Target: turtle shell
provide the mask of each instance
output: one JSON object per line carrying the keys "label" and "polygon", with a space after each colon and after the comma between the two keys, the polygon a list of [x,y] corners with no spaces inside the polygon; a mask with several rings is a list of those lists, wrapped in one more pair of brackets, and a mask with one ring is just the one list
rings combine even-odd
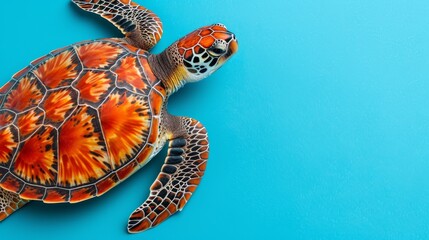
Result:
{"label": "turtle shell", "polygon": [[118,39],[105,39],[78,43],[55,51],[33,62],[26,68],[14,75],[12,79],[0,89],[0,187],[19,194],[21,198],[29,200],[42,200],[49,203],[78,202],[101,195],[129,176],[148,161],[152,156],[159,137],[160,116],[165,96],[165,89],[150,69],[147,59],[148,55],[146,51],[138,49]]}

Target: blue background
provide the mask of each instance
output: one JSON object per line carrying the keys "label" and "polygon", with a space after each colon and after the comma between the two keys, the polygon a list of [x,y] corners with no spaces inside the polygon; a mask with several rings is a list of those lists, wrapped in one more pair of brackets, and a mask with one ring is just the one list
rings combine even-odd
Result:
{"label": "blue background", "polygon": [[[160,52],[178,38],[198,27],[217,22],[224,22],[239,38],[240,50],[222,69],[205,81],[188,85],[170,99],[169,109],[173,114],[191,116],[203,122],[209,131],[211,142],[211,154],[205,178],[190,202],[183,211],[154,229],[137,235],[127,235],[125,228],[129,214],[145,200],[150,185],[157,174],[163,161],[163,156],[159,156],[127,181],[100,198],[75,205],[48,205],[33,203],[0,224],[1,239],[21,239],[28,235],[33,239],[69,239],[97,237],[136,239],[388,239],[428,239],[429,233],[429,1],[339,0],[274,0],[266,1],[230,0],[202,1],[138,0],[144,5],[156,12],[164,22],[165,32],[162,40],[153,52]],[[17,71],[34,59],[54,49],[79,41],[120,35],[119,31],[97,16],[81,11],[67,0],[23,1],[2,1],[0,20],[2,32],[0,40],[0,83],[4,83]]]}

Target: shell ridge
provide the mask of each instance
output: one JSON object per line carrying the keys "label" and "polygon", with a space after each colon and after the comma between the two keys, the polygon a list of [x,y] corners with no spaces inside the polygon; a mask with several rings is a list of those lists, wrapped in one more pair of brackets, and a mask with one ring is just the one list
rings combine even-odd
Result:
{"label": "shell ridge", "polygon": [[13,119],[12,119],[10,124],[6,124],[5,126],[1,126],[0,129],[3,129],[5,127],[9,126],[9,125],[14,123],[16,121],[18,113],[17,113],[10,109],[0,109],[0,112],[3,111],[11,113],[13,115]]}
{"label": "shell ridge", "polygon": [[[17,132],[16,136],[17,138],[17,145],[12,157],[11,157],[10,161],[8,165],[8,172],[11,173],[11,171],[10,170],[13,163],[16,159],[16,157],[21,147],[21,140],[19,128],[13,124],[9,126],[12,127],[14,127]],[[5,175],[7,175],[6,173]]]}
{"label": "shell ridge", "polygon": [[[55,141],[53,141],[56,146],[56,159],[57,167],[56,171],[57,171],[55,182],[55,186],[57,187],[59,183],[59,174],[61,169],[60,158],[60,147],[59,143],[60,131],[59,129],[61,128],[56,129],[56,128],[54,129],[58,132],[57,133],[55,136]],[[45,191],[45,195],[47,191],[47,189],[46,188]],[[72,115],[71,113],[70,115]],[[43,197],[42,199],[44,199]]]}
{"label": "shell ridge", "polygon": [[109,39],[110,38],[107,38],[103,39],[97,40],[104,43],[110,43],[108,44],[116,45],[118,47],[122,48],[125,52],[129,53],[132,52],[121,44],[126,42],[123,42],[122,38],[115,38],[118,39],[121,43],[116,42]]}
{"label": "shell ridge", "polygon": [[[113,160],[114,159],[110,156],[109,145],[107,141],[102,123],[99,109],[102,105],[101,103],[95,110],[97,113],[97,120],[100,126],[101,130],[101,136],[106,146],[106,151],[109,163],[110,163],[110,168],[113,172],[115,168],[115,166]],[[113,88],[113,90],[107,95],[109,96],[115,88]],[[103,100],[103,104],[108,98],[107,96],[105,100]],[[110,175],[111,174],[106,174],[106,176]]]}
{"label": "shell ridge", "polygon": [[62,124],[59,124],[57,128],[58,128],[58,131],[60,131],[60,130],[64,124],[66,122],[72,117],[79,107],[81,105],[77,104],[75,108],[74,107],[73,111],[71,111],[69,115],[66,117],[64,119],[61,123]]}
{"label": "shell ridge", "polygon": [[0,170],[3,169],[5,170],[5,174],[4,175],[0,177],[0,182],[2,182],[5,177],[6,177],[8,172],[9,172],[9,169],[5,167],[1,166],[0,165]]}
{"label": "shell ridge", "polygon": [[[45,120],[46,112],[41,108],[37,106],[24,112],[20,113],[21,114],[37,109],[41,110],[43,112],[43,116],[42,123],[37,128],[33,130],[33,132],[19,142],[19,144],[23,143],[27,140],[32,137],[36,134],[38,130],[45,125],[55,128],[55,127],[49,124],[45,124],[44,122]],[[15,124],[15,123],[14,121],[13,126],[14,126],[18,129],[20,128],[16,125]],[[19,118],[17,116],[15,121]],[[21,135],[20,133],[19,135]]]}
{"label": "shell ridge", "polygon": [[[147,138],[142,140],[144,140],[144,143],[140,145],[142,145],[135,154],[133,158],[129,158],[126,162],[118,167],[114,167],[112,168],[116,173],[130,164],[135,160],[136,160],[140,153],[145,149],[148,142],[148,138],[152,130],[153,119],[152,118],[152,107],[150,103],[149,105],[149,100],[148,96],[134,92],[132,92],[128,89],[120,87],[117,87],[117,92],[119,93],[123,93],[127,95],[136,95],[145,98],[149,111],[148,115],[147,115],[149,118],[148,122],[150,122],[149,131],[148,129],[147,134],[146,136],[142,136]],[[119,175],[118,176],[119,179],[122,183],[122,181]],[[104,100],[106,101],[109,99],[107,98]],[[106,140],[106,145],[108,145],[107,141]],[[110,159],[113,160],[113,158]],[[138,163],[137,166],[139,165]]]}
{"label": "shell ridge", "polygon": [[12,78],[3,86],[2,87],[2,88],[0,88],[1,89],[5,86],[10,83],[12,82],[14,83],[10,86],[9,87],[7,91],[1,94],[2,95],[5,97],[6,100],[6,97],[11,91],[15,86],[17,83],[18,85],[19,80],[15,79],[16,78]]}
{"label": "shell ridge", "polygon": [[156,87],[156,86],[160,86],[160,82],[156,83],[153,87],[152,90],[156,91],[163,99],[165,102],[166,98],[165,95],[159,91]]}
{"label": "shell ridge", "polygon": [[[148,105],[150,113],[150,124],[147,138],[144,145],[135,156],[133,160],[136,160],[139,155],[143,152],[150,143],[149,142],[149,135],[152,133],[153,129],[153,125],[154,123],[153,118],[156,117],[152,114],[153,112],[152,104],[150,104],[149,97],[148,98]],[[137,166],[138,164],[139,168],[143,167],[148,161],[146,161],[151,159],[147,159],[144,163],[139,163],[137,160]],[[152,87],[149,92],[148,96],[150,96],[150,94],[153,89]]]}
{"label": "shell ridge", "polygon": [[45,85],[37,75],[37,74],[34,73],[33,70],[28,73],[29,74],[31,74],[36,80],[39,84],[39,85],[43,87],[44,91],[43,96],[40,100],[38,104],[35,106],[38,106],[44,101],[48,91],[47,87]]}
{"label": "shell ridge", "polygon": [[78,53],[77,47],[80,46],[86,45],[84,44],[77,44],[72,47],[72,48],[76,55],[77,60],[78,60],[82,67],[82,69],[78,76],[77,76],[75,80],[74,79],[70,85],[73,85],[73,81],[74,83],[80,76],[85,69],[86,69],[84,64],[81,58]]}
{"label": "shell ridge", "polygon": [[[149,78],[144,67],[143,66],[141,62],[140,55],[137,54],[136,57],[138,64],[139,69],[140,69],[144,76],[144,82],[150,87],[148,88],[152,88],[153,87],[149,80]],[[149,93],[148,95],[150,95]]]}

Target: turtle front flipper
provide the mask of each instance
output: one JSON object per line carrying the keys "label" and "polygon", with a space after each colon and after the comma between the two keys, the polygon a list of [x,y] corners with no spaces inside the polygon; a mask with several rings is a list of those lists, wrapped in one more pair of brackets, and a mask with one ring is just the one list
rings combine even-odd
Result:
{"label": "turtle front flipper", "polygon": [[158,16],[151,11],[129,0],[128,1],[120,0],[71,0],[84,10],[98,14],[112,23],[123,33],[128,41],[135,46],[147,50],[151,49],[161,38],[163,30],[162,28],[162,24]]}
{"label": "turtle front flipper", "polygon": [[170,140],[168,153],[161,171],[156,180],[152,185],[150,195],[144,203],[131,214],[128,224],[128,232],[133,233],[140,232],[158,225],[176,212],[181,211],[190,198],[200,182],[205,170],[208,157],[209,149],[208,137],[205,127],[195,119],[185,118],[170,117],[173,134],[173,139]]}
{"label": "turtle front flipper", "polygon": [[14,212],[20,208],[27,203],[29,202],[26,200],[21,199],[18,194],[10,192],[1,188],[0,189],[0,221],[2,221]]}

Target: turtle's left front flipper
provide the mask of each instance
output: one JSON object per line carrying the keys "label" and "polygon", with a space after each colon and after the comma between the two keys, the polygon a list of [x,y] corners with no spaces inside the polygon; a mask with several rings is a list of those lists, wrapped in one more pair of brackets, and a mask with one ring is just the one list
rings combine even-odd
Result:
{"label": "turtle's left front flipper", "polygon": [[128,224],[128,230],[131,234],[143,231],[159,224],[176,212],[182,210],[184,206],[188,201],[200,182],[205,170],[208,157],[209,149],[208,137],[205,127],[195,119],[185,118],[169,117],[170,123],[168,127],[172,129],[173,138],[169,144],[168,155],[162,168],[161,172],[158,176],[156,181],[152,184],[150,195],[144,203],[131,214]]}
{"label": "turtle's left front flipper", "polygon": [[122,0],[71,0],[84,10],[98,14],[112,23],[123,33],[128,41],[135,46],[149,51],[161,38],[163,30],[162,28],[162,24],[158,16],[151,11],[129,0],[126,1]]}
{"label": "turtle's left front flipper", "polygon": [[14,212],[20,208],[27,203],[28,203],[28,201],[21,199],[18,194],[10,192],[1,188],[0,189],[0,221],[2,221]]}

